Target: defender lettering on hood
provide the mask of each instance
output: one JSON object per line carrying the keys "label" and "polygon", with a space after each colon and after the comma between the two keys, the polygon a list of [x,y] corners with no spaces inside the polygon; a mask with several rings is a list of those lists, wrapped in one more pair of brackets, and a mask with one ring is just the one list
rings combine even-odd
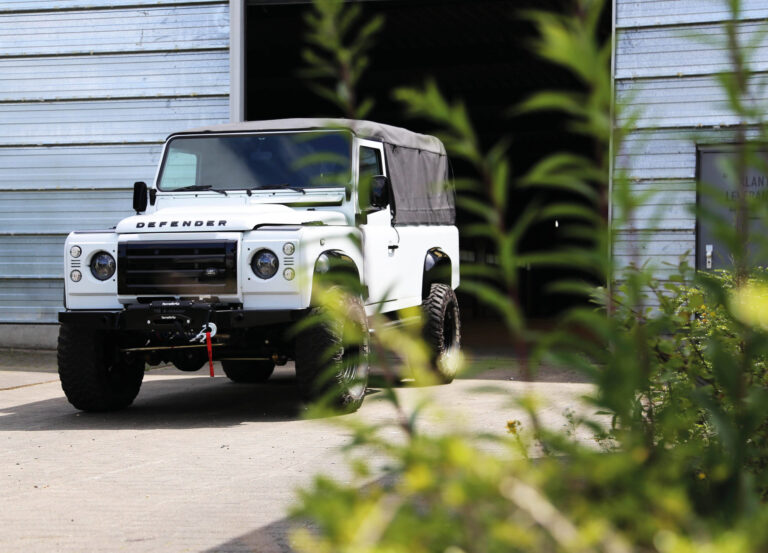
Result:
{"label": "defender lettering on hood", "polygon": [[217,221],[213,220],[204,221],[200,220],[192,221],[187,220],[185,221],[179,221],[175,220],[173,221],[160,221],[138,222],[136,223],[135,228],[139,229],[142,228],[161,228],[166,226],[173,227],[201,227],[205,226],[210,227],[224,227],[228,224],[226,220],[221,220]]}

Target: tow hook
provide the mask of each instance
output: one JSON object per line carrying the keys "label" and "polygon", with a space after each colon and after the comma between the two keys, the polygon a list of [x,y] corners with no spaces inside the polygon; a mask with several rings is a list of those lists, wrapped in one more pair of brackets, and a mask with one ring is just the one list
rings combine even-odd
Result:
{"label": "tow hook", "polygon": [[190,340],[191,343],[205,343],[208,333],[210,334],[210,338],[214,337],[217,333],[217,325],[214,323],[206,323],[203,327],[198,334],[191,339]]}

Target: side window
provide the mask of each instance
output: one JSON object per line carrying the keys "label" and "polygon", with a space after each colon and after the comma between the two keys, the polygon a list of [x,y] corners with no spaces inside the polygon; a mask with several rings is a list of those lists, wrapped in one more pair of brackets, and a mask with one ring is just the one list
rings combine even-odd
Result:
{"label": "side window", "polygon": [[359,168],[360,180],[383,174],[383,166],[382,162],[381,151],[377,149],[363,146],[360,146],[360,164]]}
{"label": "side window", "polygon": [[161,188],[168,190],[196,184],[197,176],[197,164],[198,156],[194,154],[171,150],[168,155],[163,171]]}

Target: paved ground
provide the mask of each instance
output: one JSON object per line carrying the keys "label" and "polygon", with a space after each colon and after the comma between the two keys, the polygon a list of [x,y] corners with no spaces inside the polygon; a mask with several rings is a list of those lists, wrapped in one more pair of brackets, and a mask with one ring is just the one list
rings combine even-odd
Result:
{"label": "paved ground", "polygon": [[[295,490],[320,471],[343,479],[347,477],[339,447],[348,440],[347,432],[329,420],[304,420],[302,406],[295,394],[290,366],[262,385],[235,385],[222,376],[211,379],[204,374],[162,369],[147,374],[139,397],[129,410],[108,414],[86,414],[75,411],[65,400],[56,375],[54,353],[0,351],[0,552],[121,552],[251,552],[268,553],[289,551],[286,511],[293,501]],[[541,417],[551,425],[563,425],[562,413],[589,389],[570,373],[548,371],[531,383],[520,382],[509,360],[484,359],[491,371],[444,386],[428,388],[399,388],[398,393],[406,404],[413,404],[426,394],[433,396],[436,405],[448,406],[456,422],[487,431],[504,433],[507,420],[521,416],[509,402],[530,387],[547,397],[548,405]],[[391,410],[375,387],[356,417],[383,422],[393,419]],[[425,429],[438,432],[444,423],[434,410],[426,416]],[[488,387],[502,393],[486,393]]]}

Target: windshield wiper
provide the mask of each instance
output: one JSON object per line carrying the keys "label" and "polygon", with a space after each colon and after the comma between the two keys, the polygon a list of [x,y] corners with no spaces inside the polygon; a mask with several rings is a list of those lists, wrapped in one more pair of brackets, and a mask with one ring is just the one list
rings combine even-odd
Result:
{"label": "windshield wiper", "polygon": [[269,190],[284,189],[296,191],[300,192],[306,196],[306,191],[302,188],[298,187],[294,187],[287,184],[273,184],[271,185],[267,185],[254,187],[247,189],[249,193],[254,190]]}
{"label": "windshield wiper", "polygon": [[191,185],[178,188],[172,190],[171,192],[186,191],[211,191],[228,196],[227,192],[224,190],[214,188],[213,185],[207,184],[203,185]]}

